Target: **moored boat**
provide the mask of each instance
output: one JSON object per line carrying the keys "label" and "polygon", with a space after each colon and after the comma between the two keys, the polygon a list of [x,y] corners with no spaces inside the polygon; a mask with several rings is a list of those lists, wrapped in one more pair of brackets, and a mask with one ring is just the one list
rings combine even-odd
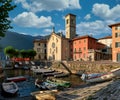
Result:
{"label": "moored boat", "polygon": [[61,73],[53,76],[56,78],[67,77],[71,74],[67,73]]}
{"label": "moored boat", "polygon": [[90,83],[97,82],[101,82],[111,80],[116,77],[120,77],[120,68],[116,68],[116,69],[109,71],[111,72],[105,73],[100,73],[86,74],[82,74],[81,79],[86,82]]}
{"label": "moored boat", "polygon": [[71,83],[67,81],[55,79],[50,79],[46,81],[53,84],[56,84],[58,88],[59,87],[63,87],[67,88],[71,86]]}
{"label": "moored boat", "polygon": [[18,76],[14,77],[10,77],[5,79],[8,81],[15,81],[13,82],[25,81],[26,79],[26,77],[22,76]]}
{"label": "moored boat", "polygon": [[3,81],[2,85],[2,89],[4,93],[3,94],[8,96],[12,96],[16,95],[18,91],[18,87],[16,83],[15,82],[11,82],[5,83]]}
{"label": "moored boat", "polygon": [[31,92],[32,97],[33,96],[38,100],[56,100],[55,96],[58,92],[58,90],[49,90],[45,91],[39,91]]}
{"label": "moored boat", "polygon": [[40,90],[50,90],[57,89],[57,85],[56,84],[45,81],[44,82],[39,80],[40,79],[36,79],[35,82],[35,87],[36,85],[39,89],[40,87]]}

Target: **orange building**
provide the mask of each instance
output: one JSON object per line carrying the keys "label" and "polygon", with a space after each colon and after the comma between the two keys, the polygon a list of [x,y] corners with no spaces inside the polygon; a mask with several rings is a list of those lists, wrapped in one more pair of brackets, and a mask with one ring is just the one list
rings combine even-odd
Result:
{"label": "orange building", "polygon": [[113,62],[120,62],[120,23],[116,23],[116,24],[109,25],[109,26],[112,30],[112,58]]}
{"label": "orange building", "polygon": [[86,60],[84,61],[90,60],[94,61],[95,60],[99,60],[103,58],[102,56],[101,58],[102,49],[106,46],[103,44],[96,41],[98,40],[88,35],[84,35],[86,36],[75,37],[77,38],[72,39],[73,49],[72,47],[73,51],[73,58],[74,62],[76,60]]}

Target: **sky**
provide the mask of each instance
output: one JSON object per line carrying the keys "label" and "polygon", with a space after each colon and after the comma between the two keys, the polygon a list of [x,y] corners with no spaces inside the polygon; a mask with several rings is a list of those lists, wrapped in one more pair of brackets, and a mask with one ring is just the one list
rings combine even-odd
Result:
{"label": "sky", "polygon": [[96,38],[101,38],[106,36],[111,35],[111,30],[108,26],[108,25],[120,22],[120,0],[13,0],[13,2],[11,2],[17,6],[14,10],[10,12],[11,26],[13,26],[13,29],[10,30],[16,32],[23,34],[35,36],[39,35],[43,36],[51,34],[53,26],[54,28],[55,26],[55,32],[63,32],[65,35],[65,15],[67,15],[69,13],[76,15],[76,33],[81,36],[86,35],[91,35]]}

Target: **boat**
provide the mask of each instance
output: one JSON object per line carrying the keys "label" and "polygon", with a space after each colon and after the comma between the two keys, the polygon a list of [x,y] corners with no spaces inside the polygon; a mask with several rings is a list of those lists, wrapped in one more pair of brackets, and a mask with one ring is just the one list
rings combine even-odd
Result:
{"label": "boat", "polygon": [[35,86],[36,86],[42,90],[50,90],[57,89],[57,85],[56,84],[45,81],[43,82],[38,79],[36,79],[35,82]]}
{"label": "boat", "polygon": [[32,71],[36,74],[42,74],[55,72],[55,70],[46,69],[42,68],[37,68]]}
{"label": "boat", "polygon": [[120,68],[117,68],[112,70],[111,69],[111,73],[113,73],[116,77],[120,77]]}
{"label": "boat", "polygon": [[42,75],[47,76],[52,76],[62,74],[64,72],[60,72],[54,71],[56,72],[49,73],[45,73]]}
{"label": "boat", "polygon": [[25,81],[26,79],[26,77],[22,76],[15,76],[17,77],[12,77],[6,78],[6,81],[12,81],[16,82]]}
{"label": "boat", "polygon": [[79,76],[83,76],[81,75],[86,71],[82,70],[80,70],[76,72],[75,75]]}
{"label": "boat", "polygon": [[47,99],[52,100],[56,100],[55,96],[58,92],[58,90],[47,90],[45,91],[39,91],[31,92],[32,97],[33,96],[38,100],[49,100]]}
{"label": "boat", "polygon": [[56,78],[67,77],[71,74],[67,73],[63,73],[59,74],[53,76]]}
{"label": "boat", "polygon": [[14,82],[9,82],[7,83],[3,82],[2,85],[2,89],[4,93],[2,93],[8,96],[12,96],[16,95],[19,89],[18,88],[17,84]]}
{"label": "boat", "polygon": [[67,81],[56,79],[51,78],[53,79],[48,79],[47,82],[50,83],[57,85],[58,88],[61,87],[67,88],[71,86],[71,83]]}
{"label": "boat", "polygon": [[111,80],[116,77],[120,77],[120,68],[116,68],[116,69],[109,71],[111,72],[105,73],[100,73],[86,74],[82,74],[81,79],[86,82],[90,83],[97,82],[102,82],[106,81]]}

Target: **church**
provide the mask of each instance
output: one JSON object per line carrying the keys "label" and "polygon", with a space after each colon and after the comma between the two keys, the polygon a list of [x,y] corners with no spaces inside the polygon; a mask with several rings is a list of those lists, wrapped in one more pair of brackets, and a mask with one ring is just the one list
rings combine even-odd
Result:
{"label": "church", "polygon": [[44,60],[58,61],[67,60],[74,60],[72,61],[80,60],[78,61],[82,60],[87,61],[87,60],[91,61],[100,60],[106,60],[111,59],[111,53],[109,54],[105,52],[102,52],[102,50],[106,48],[106,45],[103,44],[97,41],[97,39],[96,39],[91,36],[87,35],[81,36],[77,36],[76,33],[76,15],[72,14],[67,14],[65,17],[65,34],[64,36],[62,32],[60,33],[56,33],[54,28],[53,28],[51,33],[48,39],[46,39],[43,43],[43,40],[35,41],[34,42],[34,50],[36,51],[37,55],[36,54],[35,59]]}

